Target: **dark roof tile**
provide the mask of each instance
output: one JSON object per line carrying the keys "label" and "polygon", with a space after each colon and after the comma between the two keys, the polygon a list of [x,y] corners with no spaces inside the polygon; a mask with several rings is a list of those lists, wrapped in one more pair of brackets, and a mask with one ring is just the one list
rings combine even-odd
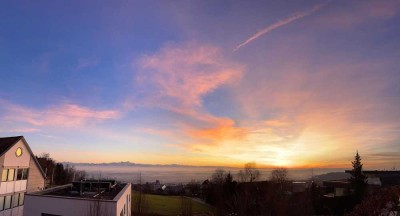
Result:
{"label": "dark roof tile", "polygon": [[18,136],[14,137],[0,137],[0,155],[1,155],[17,142],[22,138],[24,138],[21,136]]}

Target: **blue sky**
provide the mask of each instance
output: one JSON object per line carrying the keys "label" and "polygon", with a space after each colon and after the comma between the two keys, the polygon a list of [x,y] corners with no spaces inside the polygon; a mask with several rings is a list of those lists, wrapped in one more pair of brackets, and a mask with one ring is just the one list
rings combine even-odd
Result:
{"label": "blue sky", "polygon": [[356,150],[360,151],[367,166],[375,168],[391,168],[400,158],[400,113],[399,109],[400,77],[399,0],[382,1],[166,1],[114,1],[110,2],[76,1],[5,2],[0,9],[0,136],[24,135],[36,153],[48,152],[59,161],[92,162],[131,161],[141,163],[174,163],[200,165],[227,165],[238,166],[250,160],[264,166],[319,167],[342,167],[348,165]]}

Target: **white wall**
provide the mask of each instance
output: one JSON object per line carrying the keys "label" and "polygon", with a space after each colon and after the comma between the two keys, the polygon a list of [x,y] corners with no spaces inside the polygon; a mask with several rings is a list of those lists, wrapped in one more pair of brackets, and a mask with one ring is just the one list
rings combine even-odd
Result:
{"label": "white wall", "polygon": [[[119,193],[113,200],[101,200],[100,202],[96,201],[78,198],[66,197],[52,196],[48,195],[32,194],[25,194],[24,216],[41,216],[42,213],[52,214],[66,216],[87,216],[90,208],[100,208],[103,212],[107,211],[108,215],[115,216],[119,216],[121,211],[125,207],[126,208],[125,213],[126,216],[131,215],[131,184],[127,184]],[[100,203],[99,205],[96,203]]]}
{"label": "white wall", "polygon": [[[30,153],[27,149],[23,141],[21,140],[20,140],[3,155],[4,157],[4,162],[3,167],[15,167],[13,168],[19,167],[28,168],[29,166],[30,160],[31,158]],[[23,153],[20,157],[16,157],[15,153],[18,147],[19,147],[22,149]]]}
{"label": "white wall", "polygon": [[26,191],[27,181],[28,180],[17,180],[19,181],[4,182],[0,182],[0,194],[7,194],[15,192],[19,192]]}
{"label": "white wall", "polygon": [[42,190],[45,186],[45,180],[43,176],[35,162],[34,159],[31,159],[29,169],[28,181],[27,190],[28,193]]}
{"label": "white wall", "polygon": [[114,199],[114,201],[117,201],[117,210],[116,215],[119,216],[121,211],[124,207],[126,208],[125,213],[126,216],[130,216],[131,214],[131,193],[132,189],[131,188],[131,184],[127,184],[124,188]]}
{"label": "white wall", "polygon": [[[27,194],[25,197],[24,216],[41,216],[42,213],[52,214],[66,216],[83,216],[87,215],[90,207],[96,205],[95,203],[96,201],[81,199],[62,197],[48,196]],[[112,201],[100,201],[100,208],[110,211],[109,215],[116,215],[111,212],[115,212],[116,206],[116,202]]]}

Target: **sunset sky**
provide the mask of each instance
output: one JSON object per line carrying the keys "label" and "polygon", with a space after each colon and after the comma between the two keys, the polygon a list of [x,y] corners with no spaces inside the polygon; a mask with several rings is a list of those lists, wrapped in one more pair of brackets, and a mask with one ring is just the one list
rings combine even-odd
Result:
{"label": "sunset sky", "polygon": [[385,168],[400,167],[400,0],[364,1],[201,1],[118,1],[3,1],[0,12],[0,136],[24,135],[35,153],[48,152],[58,161],[85,162],[105,162],[130,161],[134,163],[242,166],[245,162],[254,161],[260,166],[313,167],[349,167],[356,150],[360,153],[367,168]]}

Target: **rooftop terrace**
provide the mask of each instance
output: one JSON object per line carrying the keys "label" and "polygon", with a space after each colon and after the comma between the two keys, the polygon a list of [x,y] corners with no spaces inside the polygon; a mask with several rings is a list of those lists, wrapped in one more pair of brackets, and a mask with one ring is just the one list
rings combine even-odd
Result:
{"label": "rooftop terrace", "polygon": [[85,199],[108,200],[112,200],[122,191],[126,184],[120,184],[113,180],[85,180],[83,181],[79,181],[69,184],[52,188],[47,189],[43,191],[38,192],[31,194],[33,195],[56,196],[60,197],[73,198]]}

